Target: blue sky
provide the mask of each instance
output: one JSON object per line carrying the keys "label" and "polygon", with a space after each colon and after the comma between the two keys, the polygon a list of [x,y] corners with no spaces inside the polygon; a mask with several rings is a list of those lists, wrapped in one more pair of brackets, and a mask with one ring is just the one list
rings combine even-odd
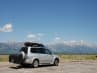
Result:
{"label": "blue sky", "polygon": [[[0,0],[0,41],[6,41],[11,40],[20,41],[24,41],[29,38],[32,39],[30,38],[36,39],[36,37],[40,39],[39,40],[47,42],[57,38],[61,38],[67,41],[72,40],[82,40],[97,43],[97,0]],[[5,28],[10,27],[7,29]]]}

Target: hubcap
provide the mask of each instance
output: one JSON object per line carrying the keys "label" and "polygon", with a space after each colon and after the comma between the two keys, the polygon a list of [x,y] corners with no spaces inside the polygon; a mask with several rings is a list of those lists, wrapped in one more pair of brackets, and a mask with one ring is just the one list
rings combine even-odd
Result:
{"label": "hubcap", "polygon": [[58,63],[58,60],[55,60],[55,64],[57,67]]}
{"label": "hubcap", "polygon": [[38,61],[36,61],[38,60],[34,61],[34,67],[38,67]]}

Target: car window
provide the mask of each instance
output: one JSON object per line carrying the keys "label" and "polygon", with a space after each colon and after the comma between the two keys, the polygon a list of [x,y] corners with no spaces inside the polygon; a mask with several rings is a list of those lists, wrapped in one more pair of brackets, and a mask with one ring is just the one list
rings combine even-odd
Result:
{"label": "car window", "polygon": [[20,53],[22,50],[26,55],[28,51],[28,48],[27,47],[23,47],[20,49]]}
{"label": "car window", "polygon": [[31,48],[31,53],[44,53],[44,49],[42,48]]}
{"label": "car window", "polygon": [[45,54],[52,54],[50,50],[46,49],[45,50]]}

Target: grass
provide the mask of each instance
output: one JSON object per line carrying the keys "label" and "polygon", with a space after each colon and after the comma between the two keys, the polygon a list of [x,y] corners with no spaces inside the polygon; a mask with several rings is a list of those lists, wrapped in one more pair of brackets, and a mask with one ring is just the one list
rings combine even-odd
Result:
{"label": "grass", "polygon": [[10,55],[0,55],[0,62],[8,62],[9,58],[8,60],[9,56]]}
{"label": "grass", "polygon": [[97,60],[96,55],[59,55],[62,62],[67,61],[96,61]]}
{"label": "grass", "polygon": [[[61,62],[70,61],[84,61],[82,60],[86,61],[89,61],[94,60],[92,61],[97,61],[96,55],[67,55],[61,54],[63,55],[59,55],[60,59]],[[9,56],[10,55],[0,55],[0,62],[8,62],[9,58],[8,60]]]}

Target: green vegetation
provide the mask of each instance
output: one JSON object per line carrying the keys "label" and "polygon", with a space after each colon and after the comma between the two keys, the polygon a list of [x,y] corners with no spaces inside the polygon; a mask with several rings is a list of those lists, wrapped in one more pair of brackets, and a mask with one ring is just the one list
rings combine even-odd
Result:
{"label": "green vegetation", "polygon": [[9,59],[8,60],[9,56],[10,55],[0,55],[0,62],[7,62]]}
{"label": "green vegetation", "polygon": [[97,60],[96,55],[59,55],[61,59],[62,63],[64,61],[86,61]]}
{"label": "green vegetation", "polygon": [[[96,60],[97,61],[96,55],[67,55],[61,54],[63,55],[59,55],[60,57],[61,62],[70,61],[83,61],[83,60],[87,61],[90,60],[88,61],[94,60],[95,61]],[[0,55],[0,62],[6,62],[10,59],[8,59],[9,55]]]}

